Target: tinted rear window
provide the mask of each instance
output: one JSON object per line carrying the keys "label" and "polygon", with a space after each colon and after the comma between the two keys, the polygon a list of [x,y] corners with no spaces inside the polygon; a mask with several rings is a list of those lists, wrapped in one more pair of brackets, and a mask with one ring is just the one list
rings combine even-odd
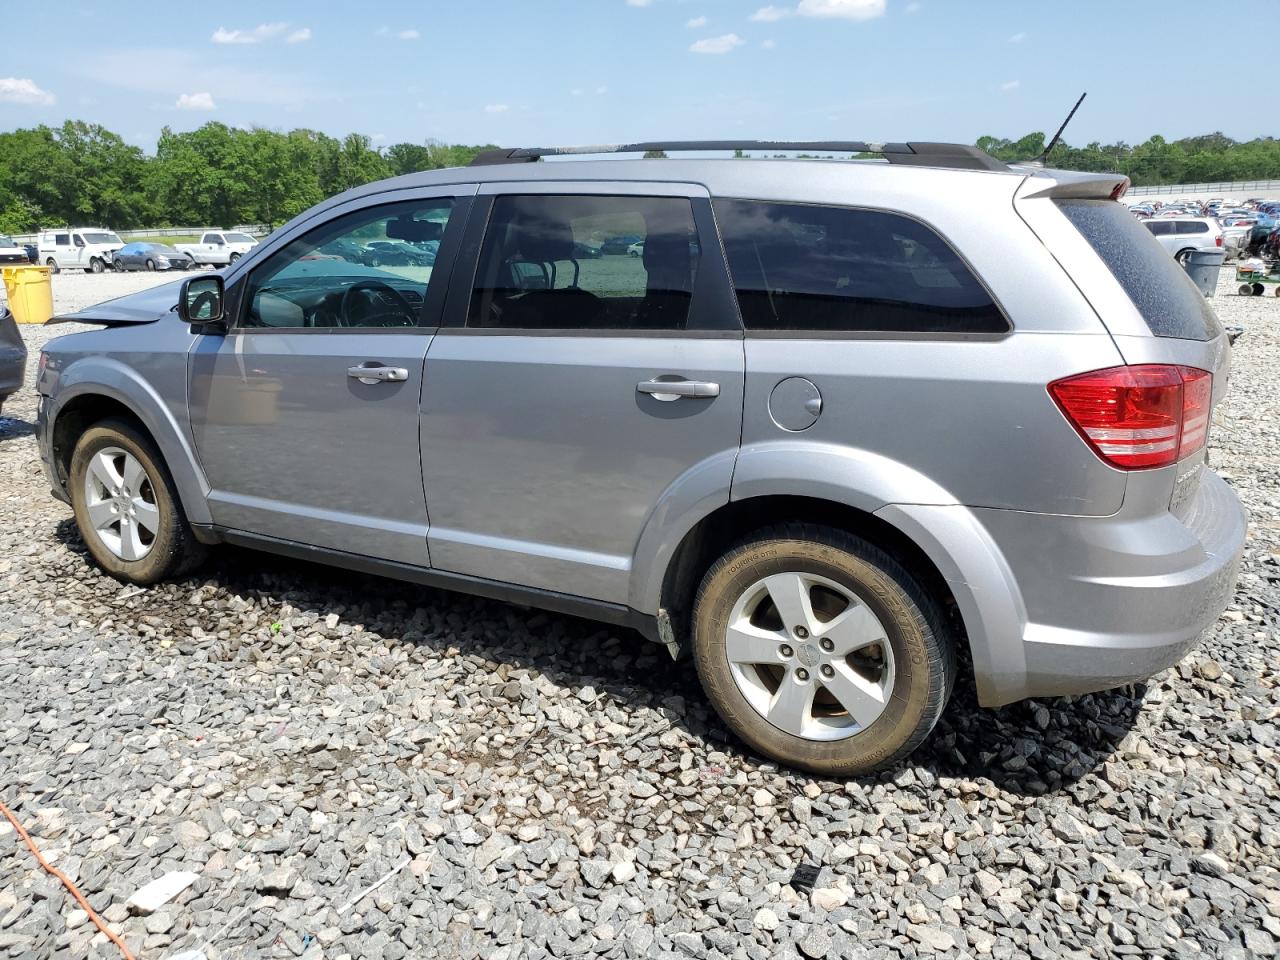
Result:
{"label": "tinted rear window", "polygon": [[714,205],[745,327],[749,330],[944,333],[1004,333],[1010,327],[988,293],[952,248],[925,224],[893,213],[825,206],[738,200],[715,200]]}
{"label": "tinted rear window", "polygon": [[1210,340],[1218,334],[1220,327],[1206,300],[1175,260],[1121,204],[1108,200],[1073,200],[1056,200],[1058,207],[1094,249],[1126,292],[1154,335],[1181,339]]}

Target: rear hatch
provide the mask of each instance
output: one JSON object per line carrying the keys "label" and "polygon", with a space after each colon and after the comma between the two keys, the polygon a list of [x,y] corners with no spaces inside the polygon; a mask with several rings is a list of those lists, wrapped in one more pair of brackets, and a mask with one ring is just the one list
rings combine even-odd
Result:
{"label": "rear hatch", "polygon": [[[1119,176],[1036,171],[1019,188],[1014,207],[1068,273],[1113,338],[1126,364],[1175,366],[1207,371],[1212,375],[1210,410],[1225,396],[1229,377],[1230,347],[1226,334],[1208,301],[1174,259],[1118,200],[1128,181]],[[1171,473],[1171,509],[1181,516],[1198,485],[1200,469],[1206,458],[1206,447],[1178,461]]]}

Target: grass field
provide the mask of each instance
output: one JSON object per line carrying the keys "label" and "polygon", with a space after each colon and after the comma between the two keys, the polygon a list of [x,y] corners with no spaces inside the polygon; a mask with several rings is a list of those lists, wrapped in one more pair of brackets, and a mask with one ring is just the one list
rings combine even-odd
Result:
{"label": "grass field", "polygon": [[172,246],[177,243],[194,243],[199,241],[199,235],[182,235],[178,236],[135,236],[125,242],[132,243],[141,242],[163,244]]}

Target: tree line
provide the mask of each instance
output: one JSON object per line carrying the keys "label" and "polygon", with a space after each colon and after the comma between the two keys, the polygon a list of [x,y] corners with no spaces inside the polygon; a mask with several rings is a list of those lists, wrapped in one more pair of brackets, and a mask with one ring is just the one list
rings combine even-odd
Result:
{"label": "tree line", "polygon": [[[189,133],[163,129],[153,156],[100,125],[69,120],[59,127],[42,126],[0,133],[0,233],[23,233],[62,224],[101,225],[119,229],[181,225],[280,224],[329,196],[370,181],[418,171],[465,165],[487,145],[451,145],[433,141],[376,147],[368,137],[353,132],[340,139],[312,130],[241,129],[212,121]],[[1280,140],[1265,137],[1242,143],[1215,133],[1169,142],[1156,135],[1140,145],[1091,143],[1080,148],[1059,142],[1051,154],[1048,165],[1073,170],[1124,173],[1135,185],[1280,178]],[[1014,141],[984,135],[976,144],[1000,160],[1030,160],[1044,152],[1045,133],[1036,132]]]}

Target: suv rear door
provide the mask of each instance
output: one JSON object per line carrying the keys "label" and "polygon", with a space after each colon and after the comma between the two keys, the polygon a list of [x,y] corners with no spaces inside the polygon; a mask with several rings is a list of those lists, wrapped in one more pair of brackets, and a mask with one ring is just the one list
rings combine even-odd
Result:
{"label": "suv rear door", "polygon": [[[431,519],[429,540],[432,566],[451,572],[625,604],[633,552],[649,518],[679,497],[726,502],[740,438],[744,371],[743,343],[705,188],[680,183],[523,183],[482,185],[464,245],[473,261],[460,261],[451,287],[447,321],[430,346],[425,371],[421,441],[424,482]],[[616,239],[636,235],[647,242],[634,256]]]}

